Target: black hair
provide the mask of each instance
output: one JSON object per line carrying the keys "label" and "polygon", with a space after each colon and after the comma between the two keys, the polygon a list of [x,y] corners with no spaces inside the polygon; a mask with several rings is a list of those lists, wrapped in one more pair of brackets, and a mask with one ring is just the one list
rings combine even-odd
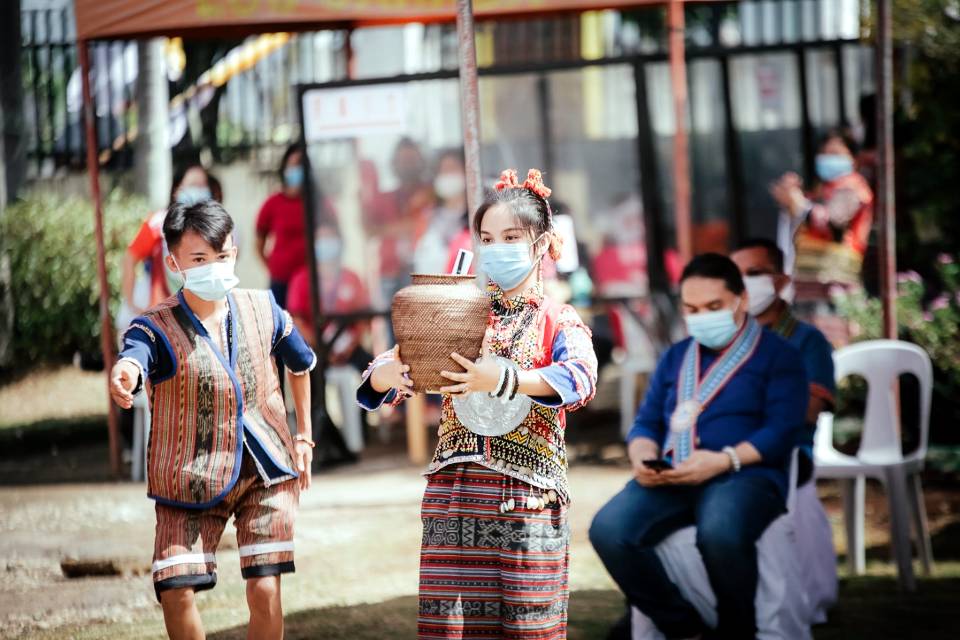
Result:
{"label": "black hair", "polygon": [[877,130],[876,123],[876,94],[869,94],[861,97],[858,105],[860,118],[863,125],[863,139],[861,144],[861,148],[870,149],[874,149],[876,145]]}
{"label": "black hair", "polygon": [[453,147],[441,150],[436,156],[434,164],[434,174],[438,174],[440,165],[445,159],[450,158],[454,159],[463,167],[465,167],[465,160],[463,148]]}
{"label": "black hair", "polygon": [[[539,195],[528,189],[520,187],[513,187],[500,190],[491,190],[486,193],[484,201],[477,209],[473,222],[473,230],[476,236],[480,236],[484,215],[493,207],[502,205],[508,207],[523,230],[530,232],[535,240],[545,233],[553,231],[552,213],[547,201]],[[558,237],[552,236],[549,250],[551,258],[558,259],[560,254],[560,241]]]}
{"label": "black hair", "polygon": [[819,138],[817,150],[822,150],[826,143],[833,139],[839,139],[846,147],[852,156],[856,156],[859,151],[859,146],[849,131],[844,128],[831,128]]}
{"label": "black hair", "polygon": [[766,250],[769,259],[778,273],[784,273],[784,253],[774,241],[765,238],[753,237],[740,242],[735,251],[737,251],[757,248]]}
{"label": "black hair", "polygon": [[174,172],[172,181],[169,201],[171,205],[175,203],[175,195],[181,184],[189,171],[195,168],[200,169],[204,174],[208,183],[209,188],[211,175],[202,164],[195,161],[193,161],[179,166]]}
{"label": "black hair", "polygon": [[212,174],[208,173],[207,176],[208,184],[211,194],[212,199],[222,204],[223,198],[222,184],[218,178]]}
{"label": "black hair", "polygon": [[408,148],[414,150],[422,155],[422,152],[420,146],[412,137],[406,136],[402,136],[395,145],[393,152],[394,156],[403,149]]}
{"label": "black hair", "polygon": [[735,263],[728,257],[715,253],[705,253],[696,256],[685,266],[680,279],[680,284],[692,277],[697,277],[722,280],[729,291],[736,295],[742,294],[745,288],[741,274]]}
{"label": "black hair", "polygon": [[333,231],[336,237],[342,240],[342,234],[340,228],[338,219],[334,216],[327,213],[323,212],[315,222],[314,233],[321,228],[329,229]]}
{"label": "black hair", "polygon": [[168,247],[172,251],[179,243],[183,235],[188,231],[192,231],[198,234],[216,251],[221,251],[227,238],[234,229],[234,223],[231,217],[219,202],[212,200],[208,200],[188,206],[181,203],[175,203],[168,208],[163,225],[163,235]]}
{"label": "black hair", "polygon": [[287,147],[283,155],[278,169],[278,173],[282,182],[285,182],[284,177],[284,172],[290,157],[297,153],[302,153],[302,149],[299,143],[293,143]]}

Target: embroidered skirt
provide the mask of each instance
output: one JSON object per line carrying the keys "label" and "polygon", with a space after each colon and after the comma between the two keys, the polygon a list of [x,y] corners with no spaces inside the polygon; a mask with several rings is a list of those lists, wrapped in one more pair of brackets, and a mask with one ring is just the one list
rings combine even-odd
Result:
{"label": "embroidered skirt", "polygon": [[[464,463],[443,468],[429,476],[422,505],[423,534],[421,554],[418,638],[471,638],[561,639],[566,637],[568,597],[569,529],[565,505],[554,503],[543,509],[528,509],[526,500],[533,490],[529,485],[476,464]],[[516,509],[501,514],[500,505],[512,497]]]}

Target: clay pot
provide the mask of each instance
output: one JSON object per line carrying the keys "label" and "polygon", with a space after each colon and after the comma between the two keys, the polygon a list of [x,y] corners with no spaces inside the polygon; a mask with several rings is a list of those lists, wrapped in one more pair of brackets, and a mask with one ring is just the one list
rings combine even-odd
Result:
{"label": "clay pot", "polygon": [[411,367],[409,375],[414,382],[414,391],[436,394],[441,387],[456,383],[440,376],[442,370],[460,372],[464,369],[449,356],[454,352],[474,361],[479,355],[490,312],[490,299],[474,284],[475,276],[468,275],[412,274],[413,283],[395,294],[392,304],[392,318],[393,330],[400,348],[402,361]]}

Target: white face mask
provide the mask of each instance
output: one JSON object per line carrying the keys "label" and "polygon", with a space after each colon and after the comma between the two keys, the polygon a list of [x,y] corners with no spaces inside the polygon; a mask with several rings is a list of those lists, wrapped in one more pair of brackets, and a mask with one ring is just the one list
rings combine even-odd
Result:
{"label": "white face mask", "polygon": [[748,295],[748,311],[750,315],[755,317],[761,314],[768,309],[776,300],[778,296],[773,280],[773,276],[769,275],[757,275],[753,276],[745,276],[743,279]]}
{"label": "white face mask", "polygon": [[731,342],[739,329],[735,315],[740,306],[740,299],[733,309],[721,309],[714,311],[691,314],[684,317],[689,335],[700,344],[711,349],[718,349],[727,345]]}
{"label": "white face mask", "polygon": [[183,286],[202,299],[213,302],[225,298],[228,292],[239,284],[239,280],[234,273],[235,259],[231,259],[227,261],[217,261],[184,270],[179,269],[184,282]]}
{"label": "white face mask", "polygon": [[459,174],[444,173],[446,174],[440,174],[435,178],[434,185],[434,190],[439,197],[446,200],[458,197],[464,194],[466,186],[464,176]]}

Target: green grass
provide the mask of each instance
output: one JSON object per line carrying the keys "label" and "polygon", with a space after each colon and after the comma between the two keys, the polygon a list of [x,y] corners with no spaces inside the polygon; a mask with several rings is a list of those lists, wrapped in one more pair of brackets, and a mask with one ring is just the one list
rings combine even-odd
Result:
{"label": "green grass", "polygon": [[957,620],[960,604],[960,562],[942,562],[936,564],[935,576],[928,578],[919,578],[917,592],[908,594],[899,590],[892,565],[870,565],[871,574],[878,571],[890,575],[872,575],[841,580],[838,606],[831,612],[829,624],[814,629],[816,640],[852,640],[861,638],[876,640],[917,638],[934,639],[958,638]]}
{"label": "green grass", "polygon": [[[839,603],[831,613],[829,623],[813,629],[816,640],[902,640],[921,636],[926,640],[957,638],[957,615],[960,604],[960,562],[937,563],[935,577],[919,579],[917,592],[908,595],[899,590],[892,567],[885,563],[871,563],[868,568],[872,575],[841,579]],[[286,639],[375,640],[415,638],[417,599],[413,594],[375,603],[289,610],[286,616]],[[604,639],[608,629],[623,612],[623,597],[615,590],[583,590],[571,594],[569,637],[573,640]],[[28,636],[39,640],[51,640],[55,638],[136,640],[163,637],[162,619],[158,609],[143,613],[142,619],[120,623],[103,622],[76,627],[60,627]],[[201,607],[210,640],[240,640],[244,638],[246,613],[242,606],[242,595],[211,592],[203,596]]]}

